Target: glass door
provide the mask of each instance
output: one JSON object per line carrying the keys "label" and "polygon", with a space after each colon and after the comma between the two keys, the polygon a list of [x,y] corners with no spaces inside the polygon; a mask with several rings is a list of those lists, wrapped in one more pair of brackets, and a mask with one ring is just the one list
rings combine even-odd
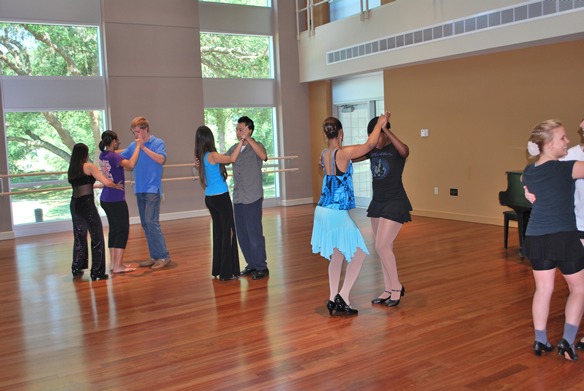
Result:
{"label": "glass door", "polygon": [[[343,145],[351,145],[362,144],[368,139],[367,130],[367,126],[370,120],[384,111],[384,100],[372,100],[365,102],[358,102],[350,104],[335,105],[335,110],[339,119],[343,126],[344,136]],[[372,176],[371,174],[369,160],[353,164],[354,173],[353,177],[355,201],[357,207],[367,208],[372,198]]]}

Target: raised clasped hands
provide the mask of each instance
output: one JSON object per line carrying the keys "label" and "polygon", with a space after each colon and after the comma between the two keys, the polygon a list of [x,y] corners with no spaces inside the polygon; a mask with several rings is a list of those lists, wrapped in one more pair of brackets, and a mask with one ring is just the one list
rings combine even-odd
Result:
{"label": "raised clasped hands", "polygon": [[388,121],[391,114],[390,112],[385,112],[385,113],[380,115],[378,120],[378,124],[380,125],[382,129],[384,129]]}
{"label": "raised clasped hands", "polygon": [[249,136],[249,129],[246,128],[242,131],[241,136],[241,141],[245,142],[246,141],[248,140]]}

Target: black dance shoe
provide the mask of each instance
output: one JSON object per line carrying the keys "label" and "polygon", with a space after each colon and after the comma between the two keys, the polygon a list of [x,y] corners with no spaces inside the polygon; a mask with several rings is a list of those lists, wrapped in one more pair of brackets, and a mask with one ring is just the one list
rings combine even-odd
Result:
{"label": "black dance shoe", "polygon": [[578,355],[574,352],[573,345],[569,345],[569,344],[563,337],[562,339],[558,344],[558,354],[564,356],[565,358],[565,353],[567,353],[569,357],[569,360],[574,361],[578,359]]}
{"label": "black dance shoe", "polygon": [[582,342],[581,340],[579,341],[575,344],[576,349],[583,350],[584,350],[584,342]]}
{"label": "black dance shoe", "polygon": [[338,293],[335,297],[336,309],[337,312],[344,312],[351,315],[356,315],[359,311],[355,309],[352,309],[350,305],[347,305],[343,298]]}
{"label": "black dance shoe", "polygon": [[330,315],[332,315],[332,312],[336,309],[336,305],[334,301],[329,300],[327,304],[327,308],[329,311]]}
{"label": "black dance shoe", "polygon": [[239,276],[232,275],[231,277],[225,278],[221,278],[220,277],[221,281],[226,281],[235,280],[239,279]]}
{"label": "black dance shoe", "polygon": [[263,270],[257,270],[253,272],[252,278],[253,280],[257,280],[262,279],[269,275],[269,270],[267,269]]}
{"label": "black dance shoe", "polygon": [[74,277],[80,276],[84,274],[84,271],[81,269],[73,268],[72,271],[73,278]]}
{"label": "black dance shoe", "polygon": [[387,298],[384,299],[380,298],[379,297],[373,300],[372,299],[372,304],[382,304],[384,303],[391,298],[391,293],[392,292],[386,291],[385,292],[390,294]]}
{"label": "black dance shoe", "polygon": [[533,348],[535,352],[535,356],[540,357],[542,352],[551,352],[556,348],[552,345],[548,346],[542,343],[536,341],[533,346]]}
{"label": "black dance shoe", "polygon": [[256,270],[257,269],[253,269],[246,266],[243,270],[240,271],[240,275],[249,275],[253,274]]}
{"label": "black dance shoe", "polygon": [[90,276],[93,281],[97,280],[108,279],[109,277],[107,274],[103,273],[97,273],[91,272]]}
{"label": "black dance shoe", "polygon": [[401,297],[405,295],[405,288],[402,284],[402,288],[401,291],[399,290],[392,290],[392,292],[397,292],[401,292],[400,297],[400,299],[396,300],[389,300],[389,301],[386,305],[387,307],[391,307],[399,305]]}

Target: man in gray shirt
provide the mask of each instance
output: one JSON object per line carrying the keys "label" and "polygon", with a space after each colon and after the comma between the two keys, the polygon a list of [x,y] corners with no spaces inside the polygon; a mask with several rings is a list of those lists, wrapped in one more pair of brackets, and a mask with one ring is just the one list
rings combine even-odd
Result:
{"label": "man in gray shirt", "polygon": [[[241,140],[241,135],[247,131],[249,135],[244,142],[239,157],[233,165],[233,176],[234,184],[233,197],[236,231],[240,247],[247,263],[245,269],[241,271],[240,275],[252,275],[253,280],[262,279],[269,274],[266,260],[265,239],[263,235],[262,218],[263,189],[262,184],[262,174],[261,170],[263,162],[267,160],[267,154],[263,145],[251,138],[254,128],[254,122],[249,118],[245,116],[239,118],[236,133],[238,140]],[[230,157],[238,144],[234,144],[225,154]]]}

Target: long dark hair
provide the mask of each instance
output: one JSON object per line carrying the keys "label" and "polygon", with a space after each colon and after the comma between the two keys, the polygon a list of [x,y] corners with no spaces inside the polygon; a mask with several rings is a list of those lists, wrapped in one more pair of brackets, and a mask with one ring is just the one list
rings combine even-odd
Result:
{"label": "long dark hair", "polygon": [[85,175],[83,171],[83,164],[87,162],[89,154],[89,149],[86,144],[81,143],[77,143],[74,147],[72,151],[69,168],[68,169],[68,180],[70,181],[81,177]]}
{"label": "long dark hair", "polygon": [[111,144],[111,142],[117,139],[118,139],[118,137],[116,133],[110,130],[106,130],[106,131],[102,133],[101,139],[102,139],[99,144],[99,148],[101,151],[105,151],[107,147]]}
{"label": "long dark hair", "polygon": [[[214,137],[212,131],[206,126],[201,126],[196,130],[195,143],[195,148],[194,150],[195,158],[199,160],[199,179],[202,187],[206,188],[204,159],[207,152],[217,152],[215,145]],[[227,178],[227,171],[224,164],[220,164],[220,172],[225,181]]]}

